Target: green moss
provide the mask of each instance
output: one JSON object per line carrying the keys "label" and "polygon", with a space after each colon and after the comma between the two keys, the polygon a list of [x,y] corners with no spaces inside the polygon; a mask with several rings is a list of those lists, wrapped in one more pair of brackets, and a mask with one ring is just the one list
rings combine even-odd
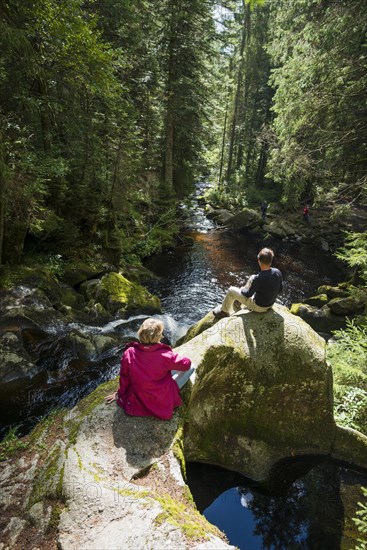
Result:
{"label": "green moss", "polygon": [[303,302],[309,305],[320,307],[324,306],[328,302],[328,298],[327,294],[320,294],[308,298]]}
{"label": "green moss", "polygon": [[56,445],[52,452],[48,457],[45,466],[39,470],[36,478],[33,484],[31,495],[28,502],[28,508],[32,507],[37,502],[44,500],[45,498],[62,499],[62,490],[64,470],[64,460],[60,466],[61,459],[61,447]]}
{"label": "green moss", "polygon": [[51,515],[48,527],[48,531],[52,530],[57,528],[59,524],[61,514],[65,508],[65,505],[62,503],[57,503],[52,506],[52,508]]}
{"label": "green moss", "polygon": [[65,410],[59,409],[54,409],[45,417],[41,420],[31,432],[29,436],[29,441],[32,446],[35,450],[40,450],[45,448],[45,439],[49,433],[51,429],[59,418],[62,418],[65,414]]}
{"label": "green moss", "polygon": [[25,441],[18,437],[17,432],[17,427],[10,429],[7,433],[4,438],[0,443],[0,461],[4,461],[10,458],[18,451],[28,449],[29,443]]}
{"label": "green moss", "polygon": [[299,312],[300,306],[303,304],[299,303],[295,303],[291,305],[290,312],[294,315],[299,315]]}
{"label": "green moss", "polygon": [[117,491],[119,495],[126,497],[140,498],[145,499],[143,498],[147,498],[151,499],[150,494],[150,492],[145,490],[141,490],[137,488],[136,490],[130,489],[120,489]]}
{"label": "green moss", "polygon": [[217,536],[221,535],[218,529],[209,523],[207,521],[198,511],[180,502],[173,499],[169,495],[165,494],[165,495],[155,497],[154,500],[160,503],[164,511],[156,517],[155,523],[159,525],[166,521],[172,525],[180,529],[189,540],[208,539],[208,534],[211,533]]}
{"label": "green moss", "polygon": [[75,444],[80,427],[85,417],[89,415],[95,408],[104,402],[104,397],[116,390],[118,383],[118,379],[116,378],[101,385],[88,396],[81,401],[75,408],[74,411],[77,417],[66,422],[66,426],[69,431],[69,441],[70,445]]}
{"label": "green moss", "polygon": [[185,480],[186,480],[186,464],[183,449],[183,427],[181,426],[178,430],[175,437],[172,449],[174,455],[178,461],[180,465],[182,475]]}
{"label": "green moss", "polygon": [[12,265],[10,266],[2,266],[0,270],[0,288],[10,288],[21,282],[25,280],[34,278],[41,279],[48,282],[55,282],[56,280],[49,269],[47,267],[39,265],[30,266],[24,265]]}
{"label": "green moss", "polygon": [[105,275],[101,280],[100,288],[98,291],[98,299],[102,304],[106,308],[113,312],[119,309],[126,310],[140,309],[149,308],[157,311],[161,311],[161,306],[159,298],[153,295],[145,288],[137,283],[133,283],[118,273],[111,272]]}
{"label": "green moss", "polygon": [[187,342],[203,332],[209,328],[210,328],[217,322],[212,312],[210,312],[203,318],[194,325],[188,329],[187,333],[176,342],[175,347],[183,344]]}

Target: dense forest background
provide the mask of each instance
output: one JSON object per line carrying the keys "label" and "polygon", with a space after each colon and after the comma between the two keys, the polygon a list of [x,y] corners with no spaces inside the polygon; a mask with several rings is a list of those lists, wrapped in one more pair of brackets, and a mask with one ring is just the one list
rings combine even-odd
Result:
{"label": "dense forest background", "polygon": [[367,7],[365,0],[230,0],[221,3],[208,0],[44,0],[8,0],[0,5],[0,264],[23,262],[25,252],[92,258],[101,251],[114,263],[134,262],[165,246],[179,230],[178,203],[190,193],[199,177],[214,182],[218,198],[256,206],[262,199],[277,201],[290,209],[306,201],[322,205],[325,201],[346,204],[366,201],[367,59],[366,41]]}

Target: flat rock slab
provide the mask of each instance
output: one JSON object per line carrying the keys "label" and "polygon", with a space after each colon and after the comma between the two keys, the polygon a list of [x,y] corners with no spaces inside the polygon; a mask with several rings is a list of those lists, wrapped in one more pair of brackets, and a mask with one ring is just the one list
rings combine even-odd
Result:
{"label": "flat rock slab", "polygon": [[[184,484],[178,464],[171,448],[180,422],[178,413],[169,421],[163,421],[152,418],[129,417],[116,405],[101,404],[84,418],[79,426],[75,444],[68,448],[63,477],[63,494],[66,498],[66,507],[60,518],[58,544],[61,550],[78,550],[86,548],[90,550],[111,549],[132,550],[143,549],[230,548],[224,541],[210,533],[205,535],[202,540],[188,541],[179,522],[174,519],[175,512],[169,510],[170,503],[175,502],[168,493],[157,492],[149,486],[140,486],[138,481],[134,483],[132,479],[153,464],[157,464],[160,476],[165,480],[170,479],[180,490]],[[78,422],[78,412],[75,408],[66,420],[72,431],[74,423]],[[194,515],[199,513],[193,510]]]}

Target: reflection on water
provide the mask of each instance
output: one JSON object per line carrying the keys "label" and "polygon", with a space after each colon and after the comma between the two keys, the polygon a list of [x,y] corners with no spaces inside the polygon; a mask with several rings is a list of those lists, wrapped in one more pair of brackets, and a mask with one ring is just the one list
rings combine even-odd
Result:
{"label": "reflection on water", "polygon": [[333,463],[325,463],[314,468],[302,478],[293,483],[284,496],[275,496],[265,493],[244,477],[214,466],[192,463],[187,465],[188,483],[199,511],[203,512],[207,519],[225,533],[230,543],[244,550],[268,549],[281,550],[305,549],[314,550],[336,550],[340,548],[355,548],[356,529],[351,519],[355,515],[357,504],[363,497],[359,486],[367,484],[367,478],[358,473],[347,470]]}

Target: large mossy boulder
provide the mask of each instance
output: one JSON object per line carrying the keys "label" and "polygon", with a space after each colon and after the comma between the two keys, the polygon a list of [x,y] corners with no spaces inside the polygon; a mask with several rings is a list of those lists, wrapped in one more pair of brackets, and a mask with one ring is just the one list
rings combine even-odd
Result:
{"label": "large mossy boulder", "polygon": [[207,210],[207,218],[212,220],[221,225],[225,224],[233,217],[233,213],[226,209],[217,209],[211,208]]}
{"label": "large mossy boulder", "polygon": [[349,291],[345,288],[340,287],[342,286],[321,285],[323,286],[318,287],[317,292],[318,290],[318,294],[326,294],[329,300],[333,299],[334,298],[341,298],[349,296]]}
{"label": "large mossy boulder", "polygon": [[296,228],[291,224],[289,220],[278,218],[275,220],[273,220],[263,226],[264,231],[265,231],[272,236],[283,239],[283,238],[295,236],[297,232]]}
{"label": "large mossy boulder", "polygon": [[130,281],[120,274],[115,272],[112,272],[105,275],[99,280],[91,280],[83,284],[81,288],[87,297],[102,305],[108,312],[114,314],[118,312],[122,316],[132,314],[135,312],[151,314],[161,312],[161,306],[159,298],[151,294],[147,289],[140,285]]}
{"label": "large mossy boulder", "polygon": [[367,295],[364,297],[361,296],[357,297],[350,296],[348,297],[340,297],[334,298],[328,302],[328,306],[332,312],[337,315],[346,315],[355,314],[363,311],[366,305],[367,301]]}
{"label": "large mossy boulder", "polygon": [[[271,476],[272,469],[283,460],[304,455],[338,455],[334,445],[336,434],[344,430],[336,426],[333,416],[332,372],[325,359],[325,342],[310,326],[281,306],[274,306],[274,309],[262,314],[243,311],[220,321],[177,349],[179,353],[190,356],[197,368],[196,377],[188,407],[187,427],[185,438],[185,456],[187,460],[212,463],[229,469],[238,471],[256,480],[267,483]],[[350,443],[350,460],[367,467],[367,438],[355,439],[348,433],[345,437]],[[344,442],[342,457],[346,458]],[[363,460],[363,450],[366,454]]]}
{"label": "large mossy boulder", "polygon": [[236,231],[246,231],[254,228],[262,224],[262,219],[260,213],[254,210],[247,208],[245,208],[238,213],[227,220],[226,222],[226,226]]}

